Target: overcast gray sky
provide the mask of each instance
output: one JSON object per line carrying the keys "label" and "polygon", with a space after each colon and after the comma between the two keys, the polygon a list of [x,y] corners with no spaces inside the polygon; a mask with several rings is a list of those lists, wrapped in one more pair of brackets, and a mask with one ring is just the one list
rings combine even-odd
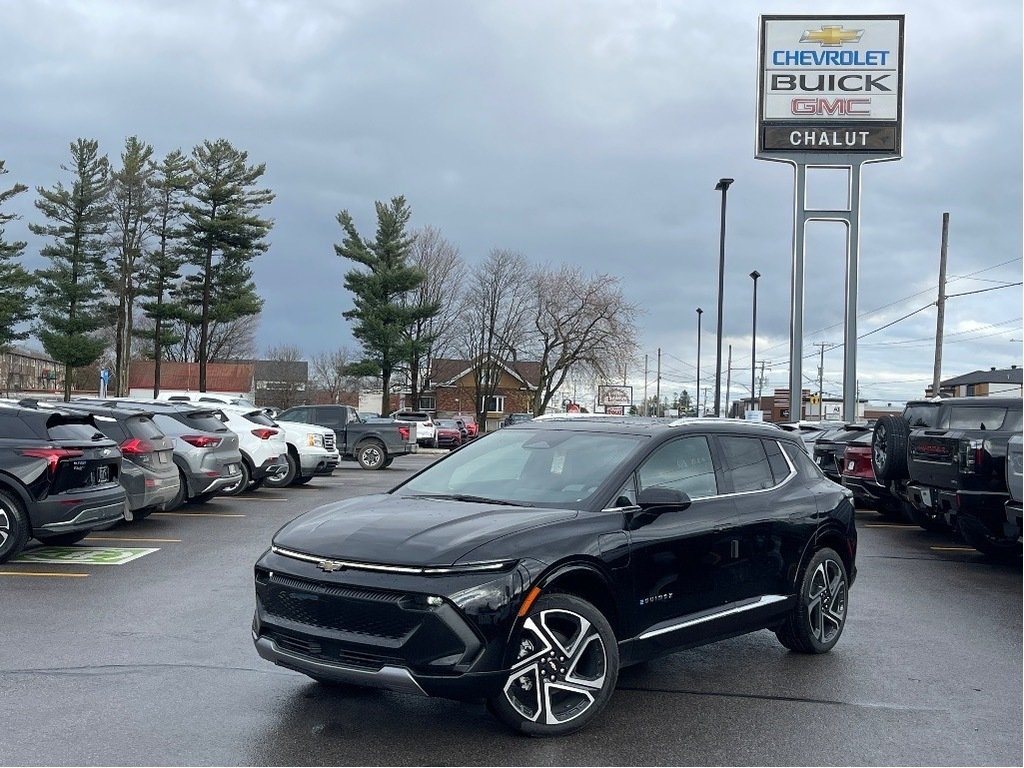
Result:
{"label": "overcast gray sky", "polygon": [[[722,175],[737,180],[729,192],[724,342],[733,344],[733,398],[742,397],[750,382],[751,270],[758,269],[758,358],[771,361],[769,387],[787,385],[793,178],[789,166],[754,160],[758,14],[906,13],[904,159],[865,167],[862,203],[860,331],[871,331],[935,299],[942,212],[950,212],[949,293],[972,291],[1022,279],[1022,21],[1020,0],[844,3],[478,1],[81,2],[17,1],[2,4],[0,89],[6,112],[0,155],[10,172],[2,182],[51,187],[76,137],[96,138],[113,161],[133,133],[154,146],[158,155],[223,136],[267,166],[266,183],[276,192],[270,250],[253,265],[264,303],[259,347],[292,342],[310,354],[354,343],[341,313],[352,305],[332,245],[342,239],[334,215],[350,209],[361,231],[374,231],[373,202],[403,193],[413,208],[413,226],[437,226],[471,264],[496,247],[518,250],[534,262],[568,262],[622,278],[627,298],[643,307],[640,357],[663,349],[663,395],[694,387],[697,306],[704,308],[701,379],[713,382],[720,197],[713,187]],[[943,376],[1021,363],[1022,292],[1015,287],[949,300]],[[920,396],[931,379],[935,308],[862,340],[858,374],[862,395],[882,403]],[[809,229],[805,353],[814,354],[813,342],[839,342],[843,331],[843,237],[841,224]],[[29,239],[29,267],[39,267],[39,240],[27,233],[27,222],[38,221],[32,189],[11,206],[24,218],[8,227],[8,237]],[[842,351],[825,354],[825,392],[841,393]],[[814,379],[817,361],[808,358],[803,373]],[[642,365],[629,378],[642,385]]]}

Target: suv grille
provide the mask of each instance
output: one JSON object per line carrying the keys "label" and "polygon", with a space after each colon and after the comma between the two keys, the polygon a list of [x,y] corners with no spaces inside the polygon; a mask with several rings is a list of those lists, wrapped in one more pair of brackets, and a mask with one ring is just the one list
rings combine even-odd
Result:
{"label": "suv grille", "polygon": [[331,586],[303,580],[273,576],[270,581],[258,584],[258,596],[265,612],[297,624],[393,640],[399,640],[409,635],[420,623],[419,615],[403,610],[399,604],[402,594],[371,590],[353,589]]}
{"label": "suv grille", "polygon": [[334,451],[336,448],[336,437],[334,432],[327,432],[324,436],[324,446],[327,450]]}

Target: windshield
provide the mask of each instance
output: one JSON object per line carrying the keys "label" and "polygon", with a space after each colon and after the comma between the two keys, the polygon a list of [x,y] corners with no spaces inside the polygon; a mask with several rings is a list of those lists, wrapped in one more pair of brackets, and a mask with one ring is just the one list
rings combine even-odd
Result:
{"label": "windshield", "polygon": [[471,443],[426,470],[394,491],[403,495],[465,496],[520,505],[579,509],[584,507],[600,486],[647,437],[643,436],[551,429],[518,429],[498,431]]}
{"label": "windshield", "polygon": [[907,406],[904,413],[904,417],[907,421],[910,428],[935,428],[940,408],[938,403],[933,404],[916,404]]}

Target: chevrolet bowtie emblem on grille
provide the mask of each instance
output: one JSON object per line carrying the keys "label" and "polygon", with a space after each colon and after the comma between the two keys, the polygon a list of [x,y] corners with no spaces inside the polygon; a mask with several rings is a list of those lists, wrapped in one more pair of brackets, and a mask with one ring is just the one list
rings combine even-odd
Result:
{"label": "chevrolet bowtie emblem on grille", "polygon": [[339,562],[325,559],[320,561],[317,566],[318,568],[327,573],[337,572],[343,570],[345,566]]}
{"label": "chevrolet bowtie emblem on grille", "polygon": [[824,47],[840,47],[847,42],[860,42],[864,30],[844,30],[841,25],[822,25],[821,30],[807,30],[803,32],[799,42],[818,43]]}

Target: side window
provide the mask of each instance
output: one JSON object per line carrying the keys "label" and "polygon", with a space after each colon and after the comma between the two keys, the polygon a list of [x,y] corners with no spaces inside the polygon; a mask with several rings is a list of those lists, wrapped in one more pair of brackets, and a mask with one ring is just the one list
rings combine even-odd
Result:
{"label": "side window", "polygon": [[637,496],[636,477],[635,473],[631,473],[627,480],[606,506],[612,508],[635,506],[637,503]]}
{"label": "side window", "polygon": [[297,408],[288,412],[286,416],[286,420],[304,423],[309,423],[310,419],[310,409],[306,408]]}
{"label": "side window", "polygon": [[0,437],[5,438],[28,439],[38,440],[39,438],[32,430],[29,425],[15,414],[0,414]]}
{"label": "side window", "polygon": [[322,407],[313,409],[315,414],[313,418],[314,423],[334,429],[342,428],[344,426],[343,419],[343,414],[333,408]]}
{"label": "side window", "polygon": [[822,479],[824,476],[819,467],[810,459],[805,450],[789,442],[783,442],[783,448],[786,454],[794,465],[806,479]]}
{"label": "side window", "polygon": [[783,454],[778,442],[774,440],[762,440],[764,450],[765,449],[776,485],[780,483],[790,474],[790,467]]}
{"label": "side window", "polygon": [[707,438],[701,436],[677,439],[660,446],[651,454],[640,468],[638,475],[641,488],[661,487],[672,488],[684,491],[693,499],[713,496],[718,492],[713,463]]}
{"label": "side window", "polygon": [[718,437],[722,452],[725,472],[732,481],[733,492],[741,492],[761,490],[773,487],[776,483],[761,440],[757,438],[727,436],[723,435]]}

